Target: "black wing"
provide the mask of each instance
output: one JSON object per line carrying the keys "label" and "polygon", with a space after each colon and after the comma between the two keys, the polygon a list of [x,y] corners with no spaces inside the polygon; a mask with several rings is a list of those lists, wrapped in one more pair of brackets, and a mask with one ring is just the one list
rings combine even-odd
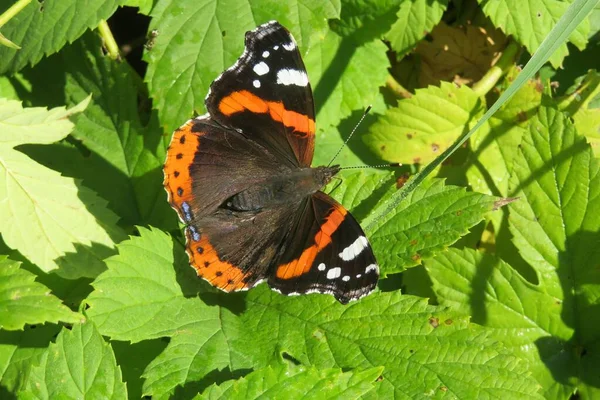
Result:
{"label": "black wing", "polygon": [[313,292],[331,293],[343,304],[369,294],[376,286],[379,276],[379,269],[372,250],[366,237],[359,224],[345,208],[329,196],[321,192],[316,192],[303,206],[286,242],[290,246],[283,250],[283,255],[268,278],[269,285],[284,294],[300,294]]}
{"label": "black wing", "polygon": [[212,84],[206,99],[206,106],[210,115],[223,126],[233,128],[268,149],[283,163],[293,166],[310,166],[313,157],[314,147],[315,123],[313,97],[305,67],[295,41],[291,34],[275,20],[246,33],[244,52],[234,65],[221,74]]}

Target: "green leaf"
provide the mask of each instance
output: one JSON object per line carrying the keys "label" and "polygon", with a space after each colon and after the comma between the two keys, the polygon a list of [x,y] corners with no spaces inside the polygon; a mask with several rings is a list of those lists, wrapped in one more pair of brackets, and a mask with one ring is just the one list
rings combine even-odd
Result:
{"label": "green leaf", "polygon": [[324,190],[330,195],[340,202],[347,208],[352,210],[352,214],[359,222],[367,216],[381,203],[387,200],[391,194],[396,191],[396,180],[393,172],[381,171],[363,171],[353,172],[348,171],[340,173],[342,180],[339,182],[331,182],[328,186],[332,191]]}
{"label": "green leaf", "polygon": [[86,34],[73,44],[67,46],[59,53],[40,62],[35,68],[25,70],[23,74],[32,88],[28,94],[34,104],[61,104],[66,101],[69,106],[92,93],[92,101],[83,113],[76,117],[72,137],[77,140],[77,144],[65,143],[54,144],[50,150],[43,146],[30,146],[24,151],[37,161],[68,176],[83,180],[84,185],[93,190],[109,202],[109,207],[122,218],[119,223],[123,226],[152,225],[167,230],[177,228],[177,218],[168,203],[166,193],[162,186],[162,165],[164,161],[167,137],[159,126],[155,113],[149,113],[150,102],[145,100],[147,93],[135,71],[126,63],[116,63],[102,53],[101,41],[95,34]]}
{"label": "green leaf", "polygon": [[593,398],[599,395],[600,379],[596,371],[600,356],[597,339],[600,334],[600,318],[597,311],[600,294],[600,276],[597,271],[600,236],[600,182],[598,163],[584,139],[578,135],[569,119],[563,114],[551,108],[540,107],[524,134],[510,180],[511,191],[520,198],[509,206],[509,227],[520,254],[535,272],[538,284],[531,284],[510,266],[496,257],[467,250],[462,251],[452,250],[426,262],[438,301],[473,317],[475,322],[496,329],[496,335],[512,348],[515,355],[528,360],[534,376],[543,387],[545,398],[567,398],[576,391],[584,398]]}
{"label": "green leaf", "polygon": [[427,300],[397,293],[375,293],[354,303],[344,306],[327,296],[312,295],[286,298],[265,288],[258,288],[249,292],[247,299],[248,309],[242,316],[245,333],[236,344],[255,354],[257,359],[267,363],[269,354],[285,352],[304,364],[321,368],[364,369],[381,366],[385,368],[377,392],[378,398],[420,397],[448,392],[453,393],[459,398],[482,398],[510,390],[517,397],[535,396],[537,389],[517,359],[503,354],[503,349],[487,340],[484,333],[469,325],[468,320],[440,308],[427,305]]}
{"label": "green leaf", "polygon": [[298,367],[288,367],[283,365],[273,367],[269,366],[253,372],[242,378],[232,383],[228,382],[224,385],[210,387],[201,395],[195,398],[208,400],[227,399],[254,399],[274,397],[285,398],[358,398],[373,389],[375,380],[380,376],[383,368],[373,368],[359,372],[353,371],[344,373],[338,369],[330,369],[318,370],[314,368]]}
{"label": "green leaf", "polygon": [[372,40],[379,39],[389,30],[396,19],[396,13],[402,4],[402,0],[344,0],[341,12],[340,19],[331,21],[330,25],[334,31],[343,36],[350,36],[359,43],[364,43]]}
{"label": "green leaf", "polygon": [[482,112],[482,103],[476,94],[467,86],[458,87],[452,83],[442,82],[440,87],[431,86],[426,89],[418,89],[412,98],[400,100],[397,107],[391,108],[374,124],[369,128],[369,134],[364,137],[365,144],[375,153],[387,161],[406,164],[417,163],[427,163],[439,155],[455,141],[464,131],[468,130],[468,125],[475,122]]}
{"label": "green leaf", "polygon": [[379,87],[384,85],[388,75],[389,61],[386,54],[387,48],[381,41],[374,41],[358,46],[352,38],[338,36],[334,31],[328,31],[304,57],[304,61],[306,66],[313,90],[317,115],[318,140],[323,136],[322,132],[331,130],[331,126],[336,126],[344,118],[350,116],[353,111],[362,111],[379,99]]}
{"label": "green leaf", "polygon": [[[468,192],[463,188],[452,186],[445,186],[441,180],[429,180],[422,183],[413,191],[393,210],[387,214],[374,225],[369,224],[377,209],[363,222],[384,275],[401,271],[409,267],[420,264],[422,260],[431,257],[437,252],[449,246],[467,233],[470,228],[482,220],[487,212],[494,210],[500,205],[498,198],[478,193]],[[385,209],[385,201],[378,206]]]}
{"label": "green leaf", "polygon": [[107,19],[124,0],[45,0],[42,5],[37,1],[33,1],[1,28],[4,35],[20,45],[21,49],[17,50],[0,46],[0,74],[17,72],[28,64],[33,65],[40,61],[42,57],[56,52],[69,42],[73,41],[83,34],[87,29],[95,28],[102,19]]}
{"label": "green leaf", "polygon": [[[150,364],[145,372],[144,394],[159,397],[172,394],[177,386],[202,388],[217,371],[232,372],[269,365],[283,351],[304,364],[322,368],[364,369],[385,366],[381,390],[383,394],[400,393],[409,389],[421,393],[451,390],[477,397],[476,393],[491,392],[505,388],[523,387],[524,393],[534,393],[535,386],[520,367],[517,359],[503,356],[503,350],[487,340],[482,332],[473,333],[467,319],[428,305],[425,300],[393,293],[374,294],[348,306],[343,306],[330,296],[317,294],[295,297],[282,296],[261,285],[245,294],[216,294],[192,283],[200,281],[188,265],[182,248],[161,231],[141,229],[141,237],[132,238],[118,245],[120,254],[107,260],[108,270],[97,278],[94,291],[89,298],[88,319],[98,323],[101,332],[114,338],[137,341],[161,336],[172,336],[166,350]],[[495,378],[481,387],[480,375],[493,371]],[[459,371],[448,366],[460,362],[467,365]],[[465,374],[472,376],[472,381],[463,379]]]}
{"label": "green leaf", "polygon": [[[192,295],[204,287],[202,297],[206,302],[214,303],[214,293],[206,293],[206,284],[201,282],[189,264],[182,246],[173,242],[169,236],[157,230],[140,228],[141,237],[133,237],[118,245],[119,255],[106,259],[108,270],[97,278],[94,283],[95,290],[88,298],[88,318],[94,321],[102,334],[121,340],[138,341],[167,336],[173,336],[166,350],[149,365],[145,372],[144,394],[156,396],[167,393],[183,383],[197,381],[213,370],[230,366],[236,369],[251,367],[240,353],[221,351],[229,347],[229,337],[236,334],[238,322],[230,310],[208,305],[196,298],[185,298],[184,295]],[[180,282],[188,282],[188,288],[182,288]],[[239,301],[239,296],[230,295],[230,299]],[[228,325],[228,330],[224,330],[223,325]]]}
{"label": "green leaf", "polygon": [[448,4],[448,0],[411,0],[402,2],[400,8],[397,12],[397,20],[385,36],[389,41],[392,48],[401,56],[411,51],[421,39],[437,25],[441,19],[443,14],[446,9]]}
{"label": "green leaf", "polygon": [[25,327],[23,331],[6,331],[0,330],[0,368],[0,393],[4,394],[5,389],[13,395],[24,389],[30,371],[33,365],[38,365],[42,357],[44,357],[49,344],[56,336],[60,330],[59,326],[51,324],[37,326],[33,325]]}
{"label": "green leaf", "polygon": [[36,276],[20,268],[19,263],[0,256],[0,329],[15,330],[22,330],[25,324],[37,324],[47,322],[56,323],[60,321],[73,324],[83,321],[83,316],[71,310],[61,303],[59,299],[50,294],[50,290],[42,284],[34,282]]}
{"label": "green leaf", "polygon": [[[216,314],[206,305],[185,298],[174,270],[173,263],[180,266],[188,264],[185,254],[181,246],[173,244],[173,239],[159,230],[139,227],[141,237],[132,237],[117,245],[119,254],[106,259],[107,270],[98,276],[93,283],[94,290],[86,301],[89,306],[87,313],[88,318],[94,321],[100,332],[116,340],[138,341],[172,335],[174,331],[181,327],[194,322],[201,315],[203,319],[214,318]],[[188,266],[185,270],[188,279],[193,279],[194,270]]]}
{"label": "green leaf", "polygon": [[[467,172],[469,183],[475,191],[492,195],[509,196],[508,185],[509,179],[513,166],[513,161],[517,154],[515,150],[520,143],[527,121],[537,113],[537,108],[541,105],[542,97],[542,87],[541,82],[529,79],[521,89],[489,119],[489,129],[481,129],[474,133],[470,140],[470,144],[473,151],[469,168]],[[519,72],[515,67],[507,74],[507,81],[511,82]]]}
{"label": "green leaf", "polygon": [[95,193],[81,186],[76,182],[38,164],[20,152],[13,149],[17,145],[29,143],[48,144],[64,138],[71,130],[73,125],[68,119],[70,115],[83,111],[89,102],[89,98],[69,110],[58,108],[47,110],[43,108],[23,108],[19,102],[0,99],[0,129],[3,134],[0,140],[0,205],[0,223],[2,236],[7,245],[17,250],[43,270],[48,271],[59,269],[58,273],[65,277],[74,278],[84,276],[93,277],[105,268],[102,259],[113,252],[114,241],[123,235],[115,225],[117,217],[105,207],[105,201],[97,197]]}
{"label": "green leaf", "polygon": [[41,358],[40,363],[32,368],[26,383],[25,390],[20,394],[20,398],[31,399],[50,399],[58,397],[63,398],[84,398],[127,399],[126,385],[122,382],[120,369],[116,362],[113,352],[109,344],[105,342],[100,334],[92,323],[88,322],[82,325],[75,325],[72,330],[62,329],[54,344],[50,344],[46,352]]}
{"label": "green leaf", "polygon": [[[338,17],[340,8],[339,0],[322,1],[318,0],[276,2],[264,0],[226,1],[209,0],[197,1],[159,0],[151,12],[152,21],[150,29],[157,29],[159,34],[152,49],[146,52],[145,57],[148,62],[148,70],[145,77],[154,105],[158,110],[161,123],[167,131],[172,131],[188,119],[196,109],[200,114],[204,109],[204,98],[212,81],[225,69],[232,65],[243,52],[244,44],[244,33],[269,20],[276,19],[293,33],[304,54],[316,38],[326,30],[327,18]],[[190,21],[205,21],[202,23],[194,23]]]}
{"label": "green leaf", "polygon": [[[494,1],[478,0],[479,4],[483,6],[483,11],[492,21],[495,26],[503,30],[506,35],[511,35],[532,54],[538,49],[541,43],[547,36],[573,0],[562,1],[556,0],[531,0],[524,4],[521,0],[498,0]],[[581,50],[586,46],[589,27],[589,20],[586,18],[569,37],[569,41]],[[569,53],[565,42],[550,58],[551,64],[556,68],[560,66],[564,58]]]}

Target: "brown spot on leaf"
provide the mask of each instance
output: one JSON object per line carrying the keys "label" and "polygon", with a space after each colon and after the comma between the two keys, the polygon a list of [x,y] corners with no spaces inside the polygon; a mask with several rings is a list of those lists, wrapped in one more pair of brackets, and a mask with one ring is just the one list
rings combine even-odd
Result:
{"label": "brown spot on leaf", "polygon": [[437,152],[438,151],[440,146],[438,144],[434,143],[431,146],[433,152]]}
{"label": "brown spot on leaf", "polygon": [[410,241],[410,245],[413,246],[415,246],[418,242],[418,240],[416,239],[414,239]]}
{"label": "brown spot on leaf", "polygon": [[443,322],[447,325],[451,325],[453,324],[453,320],[451,319],[447,319]]}
{"label": "brown spot on leaf", "polygon": [[439,325],[439,318],[435,317],[433,317],[429,318],[429,320],[430,325],[434,328],[437,328]]}

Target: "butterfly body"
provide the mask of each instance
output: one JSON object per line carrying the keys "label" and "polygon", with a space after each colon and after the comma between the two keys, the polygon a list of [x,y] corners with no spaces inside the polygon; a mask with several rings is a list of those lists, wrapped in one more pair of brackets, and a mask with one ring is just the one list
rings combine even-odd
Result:
{"label": "butterfly body", "polygon": [[361,228],[345,208],[320,190],[340,171],[338,166],[311,168],[315,130],[313,97],[305,68],[293,37],[284,27],[274,21],[263,25],[246,34],[246,49],[238,61],[214,81],[206,98],[207,114],[191,120],[175,131],[167,153],[164,184],[171,204],[186,225],[186,245],[191,264],[200,276],[224,291],[246,290],[265,280],[274,289],[288,295],[314,292],[331,293],[342,303],[359,298],[374,289],[378,278],[378,269],[373,253]]}

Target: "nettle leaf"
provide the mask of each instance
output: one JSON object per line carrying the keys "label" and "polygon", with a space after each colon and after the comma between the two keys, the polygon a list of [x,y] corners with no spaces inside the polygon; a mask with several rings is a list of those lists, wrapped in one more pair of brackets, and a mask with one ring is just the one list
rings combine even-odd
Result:
{"label": "nettle leaf", "polygon": [[352,36],[357,41],[362,43],[381,38],[384,33],[388,31],[396,20],[396,13],[402,4],[402,0],[345,0],[341,10],[340,19],[331,21],[330,25],[334,31],[343,36]]}
{"label": "nettle leaf", "polygon": [[266,397],[291,398],[359,398],[373,389],[375,380],[380,376],[383,368],[373,368],[358,372],[353,371],[345,373],[338,369],[332,369],[318,370],[314,368],[298,367],[281,365],[273,367],[269,366],[263,369],[257,370],[238,380],[233,382],[228,381],[221,385],[214,385],[207,389],[203,394],[196,397],[196,399],[214,400],[219,399],[257,399]]}
{"label": "nettle leaf", "polygon": [[87,29],[95,28],[101,20],[106,19],[113,14],[117,7],[126,2],[122,0],[46,0],[41,4],[37,1],[33,1],[2,27],[2,33],[12,41],[20,46],[20,50],[0,46],[0,74],[18,71],[28,64],[34,65],[41,60],[43,56],[57,52],[66,44],[73,41],[83,34]]}
{"label": "nettle leaf", "polygon": [[57,336],[60,330],[59,326],[51,324],[37,326],[33,325],[25,327],[23,331],[8,331],[0,330],[0,368],[0,384],[2,393],[6,390],[11,393],[17,393],[25,388],[31,368],[35,365],[39,365],[40,360],[45,356],[49,343]]}
{"label": "nettle leaf", "polygon": [[442,16],[448,5],[448,0],[410,0],[402,2],[396,16],[396,21],[389,31],[385,34],[385,38],[389,41],[392,48],[401,56],[412,50],[420,40],[440,22]]}
{"label": "nettle leaf", "polygon": [[417,397],[441,395],[446,392],[452,393],[458,398],[473,398],[494,397],[509,391],[516,397],[536,396],[536,386],[516,357],[504,355],[504,350],[486,338],[485,333],[470,325],[467,317],[460,317],[441,308],[428,305],[427,300],[398,293],[376,293],[343,307],[329,296],[315,295],[284,297],[262,286],[250,291],[246,299],[249,308],[241,316],[245,333],[235,343],[262,363],[268,363],[269,355],[285,352],[305,365],[313,365],[318,368],[364,369],[383,366],[382,379],[372,397],[384,398]]}
{"label": "nettle leaf", "polygon": [[[159,34],[152,49],[145,54],[145,58],[148,62],[148,70],[145,77],[154,105],[158,109],[160,120],[167,131],[172,131],[188,119],[196,109],[201,114],[204,110],[204,99],[213,80],[224,70],[232,65],[244,50],[244,33],[269,20],[276,19],[293,33],[301,49],[306,52],[315,37],[323,33],[327,27],[327,19],[338,17],[340,8],[339,0],[322,1],[318,0],[277,2],[263,0],[229,1],[206,0],[200,1],[159,0],[151,12],[152,21],[150,29],[157,29]],[[192,21],[204,21],[199,24]]]}
{"label": "nettle leaf", "polygon": [[24,391],[20,393],[20,398],[29,399],[51,399],[57,396],[64,398],[84,398],[127,399],[127,393],[125,385],[122,381],[120,368],[117,364],[112,349],[105,341],[93,324],[89,322],[82,325],[75,325],[71,331],[63,327],[55,342],[49,346],[38,365],[32,367],[26,383]]}
{"label": "nettle leaf", "polygon": [[19,263],[0,255],[0,329],[13,330],[21,330],[27,324],[37,324],[47,322],[56,323],[60,321],[74,324],[84,320],[82,315],[72,311],[57,298],[50,294],[50,290],[42,284],[35,282],[35,275],[21,268]]}
{"label": "nettle leaf", "polygon": [[177,220],[170,207],[162,183],[163,177],[162,166],[165,156],[162,131],[156,119],[151,117],[144,123],[140,114],[138,100],[142,91],[135,73],[127,63],[116,63],[102,54],[100,40],[90,34],[64,50],[56,61],[67,73],[65,92],[68,99],[81,99],[89,92],[93,95],[91,104],[77,119],[72,135],[92,151],[92,156],[86,158],[76,165],[71,161],[71,168],[74,176],[81,177],[86,185],[100,193],[110,202],[111,207],[123,218],[123,222],[129,224],[149,224],[167,229],[175,228]]}
{"label": "nettle leaf", "polygon": [[[467,176],[470,184],[474,190],[482,193],[505,196],[509,196],[508,186],[510,174],[513,167],[513,160],[518,156],[515,150],[520,143],[528,120],[536,114],[542,100],[542,84],[536,80],[529,80],[489,121],[489,129],[481,129],[475,132],[469,141],[473,152],[470,165],[467,171]],[[512,81],[518,71],[514,69],[508,74],[508,80]]]}
{"label": "nettle leaf", "polygon": [[[141,237],[133,237],[118,245],[119,254],[106,260],[108,270],[97,278],[94,283],[95,291],[88,297],[87,317],[95,322],[102,334],[118,340],[138,341],[160,337],[172,337],[167,349],[149,365],[145,372],[144,394],[158,396],[168,393],[180,384],[197,381],[213,370],[226,368],[237,369],[250,367],[244,356],[235,351],[222,351],[230,347],[229,338],[237,335],[239,322],[231,311],[224,307],[209,306],[198,298],[185,298],[202,290],[202,299],[214,304],[215,293],[206,290],[207,285],[196,276],[182,247],[167,235],[157,230],[140,228]],[[242,304],[239,295],[233,294],[228,296],[228,302]],[[181,287],[183,281],[187,286]]]}
{"label": "nettle leaf", "polygon": [[57,108],[49,110],[42,108],[23,108],[19,102],[0,99],[0,129],[3,133],[0,143],[1,176],[0,181],[0,222],[2,237],[8,246],[17,250],[44,271],[56,270],[62,276],[74,279],[81,276],[93,277],[105,268],[102,259],[114,252],[114,241],[122,237],[122,232],[115,226],[117,217],[106,208],[106,203],[93,192],[81,186],[74,180],[38,164],[13,147],[29,143],[48,144],[64,138],[74,126],[67,118],[73,114],[83,111],[88,104],[89,98],[71,109]]}
{"label": "nettle leaf", "polygon": [[[506,35],[511,35],[521,44],[525,46],[530,53],[534,53],[569,6],[572,0],[561,1],[557,0],[529,0],[524,8],[522,0],[498,0],[494,1],[478,0],[484,12],[491,20],[495,26],[503,30]],[[568,40],[581,50],[585,48],[590,27],[587,17],[576,29]],[[560,66],[564,58],[568,53],[567,44],[565,43],[557,49],[550,59],[551,64],[556,68]]]}
{"label": "nettle leaf", "polygon": [[467,192],[464,188],[444,185],[443,181],[437,179],[423,182],[402,201],[396,208],[374,224],[365,223],[369,239],[384,274],[399,272],[409,267],[420,264],[422,260],[430,257],[449,246],[467,233],[468,229],[480,222],[488,212],[496,209],[503,203],[499,198],[473,192]]}
{"label": "nettle leaf", "polygon": [[529,283],[509,265],[493,256],[480,254],[472,250],[452,250],[426,263],[438,300],[442,303],[472,315],[475,322],[493,328],[517,356],[529,360],[531,371],[542,386],[546,398],[567,398],[577,391],[582,398],[593,398],[599,396],[600,378],[596,373],[600,357],[597,339],[600,334],[600,315],[597,308],[600,295],[600,274],[596,266],[600,251],[600,181],[598,164],[584,138],[578,135],[569,119],[563,114],[551,108],[541,107],[525,132],[514,166],[510,184],[511,190],[520,198],[509,206],[509,226],[514,244],[536,274],[538,284]]}
{"label": "nettle leaf", "polygon": [[[328,31],[304,57],[305,63],[313,90],[317,115],[317,141],[322,137],[321,132],[329,130],[331,126],[335,126],[344,118],[350,116],[352,112],[357,110],[361,112],[380,98],[379,87],[384,85],[389,73],[388,69],[390,64],[386,54],[387,48],[382,41],[374,41],[358,46],[351,37],[341,37],[332,31]],[[380,107],[382,111],[386,108]]]}
{"label": "nettle leaf", "polygon": [[[154,114],[149,112],[150,102],[138,101],[147,95],[135,71],[126,63],[113,61],[102,53],[100,38],[91,33],[83,36],[73,44],[65,47],[61,52],[40,62],[35,68],[25,70],[23,74],[31,86],[31,100],[37,103],[74,104],[91,93],[92,101],[85,111],[74,119],[75,126],[71,136],[78,142],[74,145],[73,140],[52,145],[50,150],[43,146],[29,146],[24,151],[37,161],[68,176],[82,180],[85,186],[95,191],[109,202],[109,207],[122,218],[119,223],[123,226],[151,225],[170,230],[177,226],[177,219],[167,202],[167,197],[162,185],[163,176],[162,167],[165,157],[166,140],[171,138],[164,135]],[[42,100],[41,93],[50,94],[51,98]]]}
{"label": "nettle leaf", "polygon": [[325,190],[326,192],[348,208],[352,210],[352,214],[359,222],[371,213],[379,204],[383,204],[396,190],[396,180],[393,172],[379,171],[368,171],[362,171],[341,173],[341,181],[332,181]]}
{"label": "nettle leaf", "polygon": [[460,136],[470,125],[475,123],[483,111],[483,105],[478,96],[467,86],[458,87],[452,83],[442,82],[440,87],[433,86],[417,90],[415,95],[410,98],[399,101],[397,107],[391,108],[374,124],[369,128],[369,134],[364,136],[364,142],[372,151],[387,161],[406,164],[417,163],[427,163],[433,160]]}
{"label": "nettle leaf", "polygon": [[[348,306],[343,306],[330,296],[317,294],[295,297],[286,297],[273,292],[264,284],[243,294],[224,294],[206,290],[206,285],[190,286],[195,278],[193,269],[189,267],[182,247],[161,231],[141,229],[141,237],[133,238],[118,245],[120,254],[107,260],[108,270],[97,278],[94,291],[89,298],[88,319],[98,323],[101,333],[119,339],[136,341],[161,336],[171,336],[169,346],[146,368],[143,394],[158,397],[173,394],[177,386],[185,385],[186,389],[200,389],[211,383],[213,373],[235,377],[240,371],[270,365],[282,351],[305,364],[321,368],[363,369],[385,366],[380,393],[434,393],[449,390],[471,397],[509,388],[526,393],[534,393],[535,384],[527,376],[516,358],[503,355],[503,350],[488,340],[482,332],[473,333],[467,319],[426,304],[426,300],[394,293],[374,294]],[[495,376],[482,386],[480,377],[486,374]]]}

